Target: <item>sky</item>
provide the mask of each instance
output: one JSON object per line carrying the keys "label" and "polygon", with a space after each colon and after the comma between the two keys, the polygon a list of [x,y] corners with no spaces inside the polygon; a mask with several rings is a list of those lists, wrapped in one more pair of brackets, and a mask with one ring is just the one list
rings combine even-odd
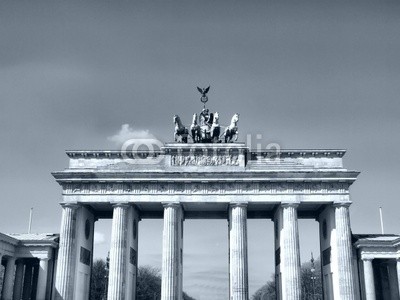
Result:
{"label": "sky", "polygon": [[[1,191],[0,232],[27,232],[30,207],[34,207],[33,232],[59,232],[61,191],[50,172],[67,168],[66,149],[118,149],[118,141],[114,137],[126,130],[135,135],[151,135],[165,142],[171,141],[173,136],[172,116],[177,113],[188,126],[194,113],[202,108],[196,86],[211,86],[208,105],[212,111],[219,111],[221,124],[227,124],[234,113],[240,113],[239,130],[242,142],[248,134],[261,134],[263,146],[273,142],[284,148],[333,148],[348,149],[344,160],[346,168],[362,172],[351,189],[351,220],[353,233],[380,233],[378,207],[383,206],[385,232],[400,234],[400,200],[398,196],[400,157],[397,151],[400,147],[400,2],[387,0],[363,1],[309,1],[270,0],[258,1],[131,1],[127,0],[67,1],[45,1],[1,0],[0,5],[0,160]],[[227,224],[225,220],[204,221],[186,220],[184,238],[184,290],[197,299],[226,299],[228,285],[227,238]],[[268,220],[249,220],[249,273],[251,294],[268,280],[273,272],[273,255],[272,222]],[[139,264],[161,266],[162,220],[142,220],[140,226]],[[308,260],[311,252],[318,252],[317,223],[313,220],[299,220],[302,260]],[[111,225],[110,220],[100,220],[96,226],[95,257],[104,257],[108,249]]]}

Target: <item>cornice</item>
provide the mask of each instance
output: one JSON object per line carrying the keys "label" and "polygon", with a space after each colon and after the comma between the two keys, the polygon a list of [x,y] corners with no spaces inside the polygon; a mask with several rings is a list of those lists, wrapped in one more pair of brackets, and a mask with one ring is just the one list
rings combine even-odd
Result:
{"label": "cornice", "polygon": [[49,240],[23,240],[22,242],[21,240],[18,246],[27,247],[45,247],[58,248],[58,242]]}
{"label": "cornice", "polygon": [[57,172],[53,172],[52,174],[58,182],[69,181],[135,181],[200,181],[283,181],[299,181],[297,182],[328,181],[354,182],[360,172],[344,170],[326,171],[318,170],[308,171],[278,170],[258,172],[247,171],[237,172],[212,172],[208,171],[202,172],[166,171],[158,171],[138,172],[134,170],[130,171],[100,171],[92,169],[75,171],[68,170]]}
{"label": "cornice", "polygon": [[336,158],[334,157],[342,158],[345,154],[347,150],[339,149],[282,149],[278,151],[276,150],[250,150],[251,157],[269,157],[292,158],[309,158],[313,157],[318,158],[324,157],[331,158]]}
{"label": "cornice", "polygon": [[378,248],[386,247],[395,248],[400,248],[400,238],[398,238],[391,241],[379,240],[360,240],[355,242],[354,245],[357,249],[361,249]]}
{"label": "cornice", "polygon": [[317,157],[325,157],[332,158],[336,157],[341,158],[345,155],[346,150],[342,149],[290,149],[270,150],[252,150],[250,149],[242,143],[238,143],[234,144],[167,144],[159,150],[149,151],[136,151],[106,150],[67,150],[66,153],[68,157],[78,159],[78,158],[91,159],[99,159],[122,158],[128,156],[133,156],[137,155],[143,157],[152,156],[152,157],[174,153],[181,151],[181,153],[200,150],[204,149],[214,151],[241,150],[246,154],[250,154],[249,158],[264,157],[269,157],[269,156],[285,158],[296,158],[300,157],[304,158]]}

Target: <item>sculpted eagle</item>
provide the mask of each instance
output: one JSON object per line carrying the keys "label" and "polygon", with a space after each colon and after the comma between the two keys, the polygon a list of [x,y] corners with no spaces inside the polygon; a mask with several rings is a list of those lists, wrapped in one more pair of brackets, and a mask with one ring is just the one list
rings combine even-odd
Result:
{"label": "sculpted eagle", "polygon": [[206,97],[206,95],[208,92],[210,88],[210,86],[206,87],[208,88],[203,88],[203,89],[199,87],[197,87],[198,91],[202,94],[202,97]]}

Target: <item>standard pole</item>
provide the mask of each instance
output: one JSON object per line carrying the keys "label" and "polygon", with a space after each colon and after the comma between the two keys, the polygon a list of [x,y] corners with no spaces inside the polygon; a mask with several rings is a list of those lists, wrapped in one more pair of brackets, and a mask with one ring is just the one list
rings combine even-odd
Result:
{"label": "standard pole", "polygon": [[33,212],[33,208],[34,207],[30,208],[30,214],[29,221],[28,232],[30,235],[31,231],[32,220]]}
{"label": "standard pole", "polygon": [[381,229],[381,233],[384,234],[384,227],[383,220],[382,207],[379,207],[380,217]]}

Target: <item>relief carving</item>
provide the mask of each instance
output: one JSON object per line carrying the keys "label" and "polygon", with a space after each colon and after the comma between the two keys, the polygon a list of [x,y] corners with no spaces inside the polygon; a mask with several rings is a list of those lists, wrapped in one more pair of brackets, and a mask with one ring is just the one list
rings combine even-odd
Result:
{"label": "relief carving", "polygon": [[211,193],[218,193],[220,190],[219,185],[216,183],[210,183],[208,186],[208,191]]}
{"label": "relief carving", "polygon": [[200,184],[196,183],[195,183],[193,184],[192,185],[191,192],[194,193],[201,192],[202,190],[202,186]]}
{"label": "relief carving", "polygon": [[158,188],[157,191],[163,193],[163,192],[167,192],[168,190],[168,188],[166,184],[160,184],[159,186],[158,184]]}
{"label": "relief carving", "polygon": [[209,193],[213,194],[222,193],[236,193],[259,194],[279,194],[296,193],[309,194],[324,193],[328,194],[333,193],[348,193],[350,184],[345,182],[341,183],[318,182],[229,182],[196,182],[188,184],[177,182],[169,184],[164,182],[158,183],[116,183],[109,182],[105,183],[67,183],[63,185],[63,194],[155,194],[160,193],[164,194],[183,193],[187,192],[192,193]]}
{"label": "relief carving", "polygon": [[171,165],[174,166],[239,166],[239,159],[238,155],[216,155],[212,156],[206,155],[171,155]]}

